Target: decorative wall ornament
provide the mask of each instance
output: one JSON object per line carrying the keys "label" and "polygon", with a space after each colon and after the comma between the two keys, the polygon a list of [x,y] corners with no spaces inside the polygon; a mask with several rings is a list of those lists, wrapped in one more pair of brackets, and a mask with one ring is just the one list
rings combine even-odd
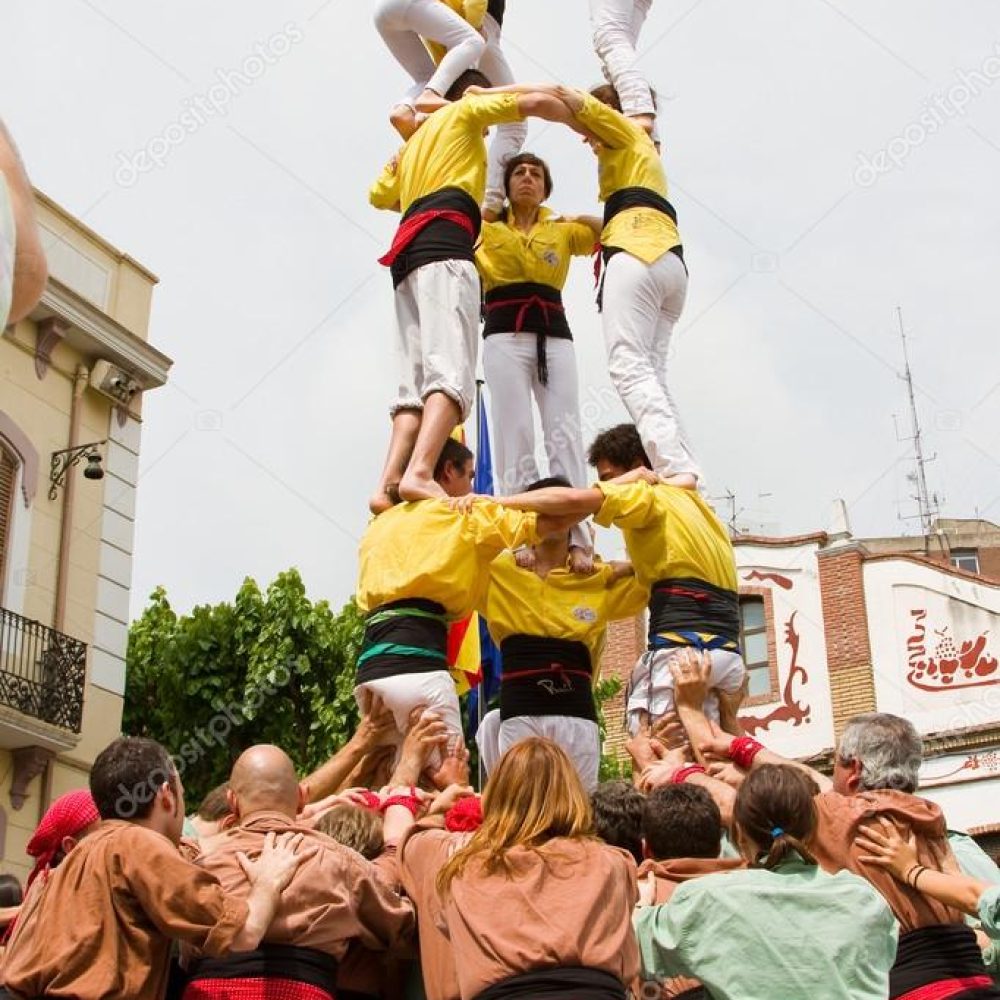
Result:
{"label": "decorative wall ornament", "polygon": [[44,379],[50,365],[51,352],[58,343],[64,338],[70,327],[69,323],[56,316],[51,316],[37,323],[36,332],[36,343],[34,363],[36,376],[40,380]]}
{"label": "decorative wall ornament", "polygon": [[782,692],[782,700],[779,705],[763,716],[740,714],[740,720],[747,734],[753,736],[760,732],[766,732],[774,722],[785,721],[797,726],[810,721],[810,706],[801,704],[796,698],[795,693],[796,683],[806,684],[809,678],[807,670],[798,663],[800,636],[795,627],[795,619],[798,612],[793,612],[784,627],[785,643],[791,648],[791,658],[788,674]]}
{"label": "decorative wall ornament", "polygon": [[985,630],[973,637],[954,639],[949,625],[933,630],[933,637],[927,637],[927,609],[910,609],[910,615],[913,621],[913,630],[907,641],[908,674],[907,682],[920,690],[932,692],[953,691],[958,689],[993,685],[1000,683],[1000,662],[989,651],[989,630]]}

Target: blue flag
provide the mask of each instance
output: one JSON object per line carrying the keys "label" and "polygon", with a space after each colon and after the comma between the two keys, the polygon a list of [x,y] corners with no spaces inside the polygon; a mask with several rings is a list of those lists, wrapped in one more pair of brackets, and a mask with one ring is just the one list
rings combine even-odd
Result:
{"label": "blue flag", "polygon": [[[491,699],[499,692],[501,671],[501,653],[490,637],[486,622],[480,615],[479,620],[482,673],[482,683],[469,693],[468,703],[469,715],[469,739],[474,738],[479,718],[479,698],[483,699],[483,709],[484,715]],[[473,487],[476,494],[494,495],[494,485],[489,433],[484,396],[480,391],[477,409],[477,437],[475,470]]]}

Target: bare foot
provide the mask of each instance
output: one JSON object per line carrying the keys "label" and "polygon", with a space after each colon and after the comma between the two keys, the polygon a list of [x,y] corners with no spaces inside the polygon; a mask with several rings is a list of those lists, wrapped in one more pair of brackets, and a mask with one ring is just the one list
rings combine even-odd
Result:
{"label": "bare foot", "polygon": [[429,114],[446,106],[450,103],[446,99],[429,89],[425,89],[414,104],[415,110],[422,113]]}
{"label": "bare foot", "polygon": [[417,127],[416,116],[415,110],[407,105],[400,104],[393,107],[389,115],[390,122],[397,132],[405,141],[415,132]]}
{"label": "bare foot", "polygon": [[697,490],[697,477],[691,474],[677,474],[669,477],[663,477],[661,481],[665,484],[681,488],[692,490]]}
{"label": "bare foot", "polygon": [[447,499],[448,495],[442,487],[430,476],[425,477],[413,473],[407,472],[402,478],[399,484],[398,491],[402,501],[414,501],[426,499]]}
{"label": "bare foot", "polygon": [[398,484],[386,484],[384,487],[374,493],[369,501],[369,508],[372,514],[377,515],[400,503],[401,501]]}
{"label": "bare foot", "polygon": [[648,134],[652,135],[654,127],[655,116],[651,114],[638,115],[630,116],[630,120],[641,127]]}
{"label": "bare foot", "polygon": [[594,555],[592,550],[586,550],[579,546],[571,546],[569,549],[569,567],[571,572],[583,575],[588,575],[594,571]]}

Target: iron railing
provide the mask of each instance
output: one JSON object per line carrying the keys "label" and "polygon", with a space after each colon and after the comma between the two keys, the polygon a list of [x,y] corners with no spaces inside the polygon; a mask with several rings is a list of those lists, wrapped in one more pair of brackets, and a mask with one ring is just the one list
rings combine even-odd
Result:
{"label": "iron railing", "polygon": [[86,671],[86,644],[63,633],[0,607],[0,703],[31,717],[76,733],[81,731]]}

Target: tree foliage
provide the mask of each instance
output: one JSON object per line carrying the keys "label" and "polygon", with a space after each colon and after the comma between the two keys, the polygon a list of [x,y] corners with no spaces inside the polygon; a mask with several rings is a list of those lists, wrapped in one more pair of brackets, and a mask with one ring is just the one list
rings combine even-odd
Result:
{"label": "tree foliage", "polygon": [[335,614],[326,601],[310,602],[297,569],[280,573],[263,594],[255,581],[247,577],[232,603],[199,606],[181,617],[173,611],[163,588],[156,588],[142,616],[133,623],[129,632],[123,732],[150,737],[164,744],[174,756],[192,804],[227,778],[234,758],[244,749],[259,742],[281,745],[304,773],[319,765],[351,736],[359,720],[353,693],[355,664],[361,642],[364,621],[353,600]]}

